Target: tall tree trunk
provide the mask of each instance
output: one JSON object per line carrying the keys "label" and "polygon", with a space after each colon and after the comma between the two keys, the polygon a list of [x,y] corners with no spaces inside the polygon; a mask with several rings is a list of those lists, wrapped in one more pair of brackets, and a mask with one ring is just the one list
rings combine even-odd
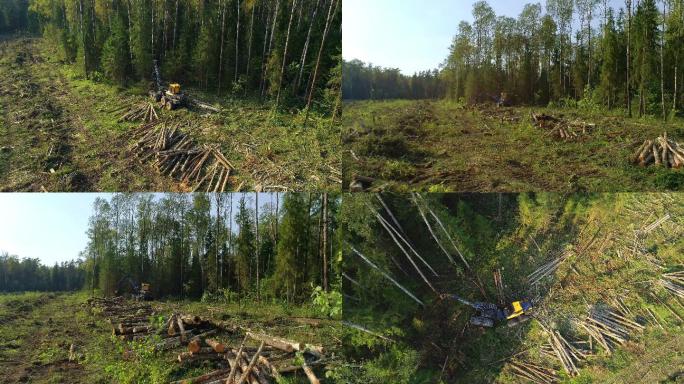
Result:
{"label": "tall tree trunk", "polygon": [[[249,78],[250,71],[251,65],[251,59],[252,47],[253,35],[254,17],[255,11],[254,6],[251,10],[250,21],[250,29],[248,41],[248,54],[247,58],[246,77]],[[245,90],[246,92],[246,88],[245,86]]]}
{"label": "tall tree trunk", "polygon": [[[218,94],[220,97],[222,87],[221,86],[221,81],[223,66],[223,51],[224,47],[225,25],[225,20],[226,6],[222,6],[221,0],[219,0],[219,9],[221,13],[222,17],[221,28],[220,51],[219,63],[218,78]],[[239,8],[239,3],[238,6]]]}
{"label": "tall tree trunk", "polygon": [[257,302],[260,302],[260,268],[259,245],[259,192],[256,192],[255,195],[255,234],[256,248],[255,246],[256,254],[256,274],[257,296]]}
{"label": "tall tree trunk", "polygon": [[176,0],[175,7],[174,27],[173,34],[173,49],[177,48],[176,47],[177,29],[178,22],[179,4],[179,0]]}
{"label": "tall tree trunk", "polygon": [[632,110],[630,78],[630,74],[631,68],[630,69],[631,61],[631,22],[632,0],[626,0],[627,10],[628,16],[627,39],[627,56],[626,79],[626,91],[627,101],[628,117],[631,118],[632,116]]}
{"label": "tall tree trunk", "polygon": [[232,215],[233,201],[232,202],[233,193],[229,194],[229,205],[230,203],[229,212],[229,221],[228,219],[229,225],[228,247],[228,249],[230,254],[230,258],[233,258],[233,249],[232,234],[233,234],[232,230],[233,214]]}
{"label": "tall tree trunk", "polygon": [[302,54],[299,71],[295,85],[295,92],[298,92],[300,86],[303,73],[306,61],[312,29],[315,23],[318,10],[321,0],[317,0],[313,12],[312,16],[310,20],[309,27]]}
{"label": "tall tree trunk", "polygon": [[328,254],[327,250],[328,218],[328,194],[323,192],[323,223],[322,246],[323,250],[322,254],[323,268],[323,287],[326,292],[329,290],[328,277]]}
{"label": "tall tree trunk", "polygon": [[333,9],[336,13],[338,2],[337,0],[331,0],[331,2],[326,21],[325,28],[323,34],[321,43],[311,84],[307,102],[306,107],[305,125],[307,123],[314,92],[316,87],[316,82],[318,75],[319,68],[322,54],[324,49],[327,36],[334,13]]}
{"label": "tall tree trunk", "polygon": [[282,82],[287,61],[288,48],[289,44],[291,28],[294,16],[297,3],[297,0],[293,0],[293,2],[289,20],[288,25],[284,51],[282,58],[282,64],[278,81],[278,88],[275,107],[277,109],[279,105],[280,98],[282,85]]}
{"label": "tall tree trunk", "polygon": [[268,21],[271,16],[270,15],[267,7],[264,7],[266,15],[266,23],[264,41],[262,53],[262,67],[260,83],[260,89],[259,93],[262,98],[264,94],[265,84],[265,76],[267,64],[267,48],[268,44],[267,44],[269,33],[269,28],[270,24]]}
{"label": "tall tree trunk", "polygon": [[660,55],[660,59],[661,69],[660,73],[661,91],[661,99],[663,120],[667,119],[666,113],[665,100],[665,96],[664,91],[665,93],[664,82],[664,38],[666,30],[665,22],[666,12],[666,2],[663,0],[662,26],[661,38]]}
{"label": "tall tree trunk", "polygon": [[238,81],[239,58],[239,44],[240,22],[240,1],[237,1],[237,20],[235,46],[235,63],[234,78],[234,82]]}

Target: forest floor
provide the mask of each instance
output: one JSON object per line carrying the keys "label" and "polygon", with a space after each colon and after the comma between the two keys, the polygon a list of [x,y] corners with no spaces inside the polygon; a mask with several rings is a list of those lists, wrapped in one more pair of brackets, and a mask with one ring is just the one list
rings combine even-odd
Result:
{"label": "forest floor", "polygon": [[[684,169],[677,170],[633,165],[628,159],[646,139],[653,140],[664,133],[680,143],[684,142],[684,119],[676,118],[665,123],[655,118],[629,119],[617,112],[587,112],[577,109],[559,109],[520,107],[497,108],[492,105],[469,107],[446,101],[400,101],[370,101],[345,103],[343,121],[344,166],[348,174],[362,177],[362,188],[372,191],[382,190],[399,191],[407,190],[469,192],[584,191],[631,191],[676,190],[684,187]],[[574,130],[578,137],[566,140],[533,125],[531,113],[545,113],[561,118],[569,123],[587,123],[596,125],[585,130]]]}
{"label": "forest floor", "polygon": [[[104,83],[88,80],[72,65],[63,64],[56,50],[44,39],[19,37],[0,39],[0,191],[146,191],[159,190],[185,192],[192,189],[170,177],[161,175],[149,162],[140,162],[131,152],[131,132],[140,123],[118,122],[127,107],[151,101],[144,86],[136,85],[123,89]],[[293,110],[274,114],[270,106],[256,101],[217,96],[184,87],[191,96],[221,108],[221,113],[205,113],[201,110],[157,111],[161,119],[178,124],[199,144],[218,144],[222,152],[234,167],[226,190],[339,190],[341,184],[339,140],[339,127],[334,125],[329,118],[312,113],[305,127],[303,114]]]}
{"label": "forest floor", "polygon": [[[25,293],[0,295],[0,383],[162,383],[197,376],[215,370],[211,362],[177,363],[178,352],[188,350],[185,346],[162,352],[152,352],[141,344],[121,341],[112,335],[112,329],[103,316],[86,305],[89,295],[85,293]],[[154,311],[167,316],[172,313],[187,313],[207,318],[304,343],[323,346],[329,364],[340,363],[338,341],[343,331],[333,320],[317,319],[315,325],[296,320],[311,320],[312,310],[307,307],[286,306],[272,304],[236,303],[213,303],[152,301]],[[220,332],[215,338],[237,349],[243,336]],[[301,370],[284,376],[287,383],[301,383],[308,382]],[[321,380],[325,378],[324,366],[312,367]],[[68,360],[71,344],[75,347],[75,360]]]}
{"label": "forest floor", "polygon": [[[396,383],[428,382],[471,383],[529,383],[515,375],[514,363],[534,364],[552,372],[550,383],[684,383],[684,301],[661,286],[665,272],[684,271],[684,194],[625,194],[543,196],[534,204],[516,202],[507,206],[498,217],[495,196],[486,204],[487,196],[469,196],[481,204],[473,205],[476,215],[459,208],[459,226],[465,231],[459,243],[470,245],[460,250],[477,256],[470,260],[473,271],[484,284],[484,291],[447,263],[436,246],[427,247],[431,240],[415,235],[413,245],[440,274],[429,278],[439,292],[455,293],[471,301],[497,302],[498,295],[491,272],[500,270],[503,282],[503,303],[529,298],[534,304],[531,320],[513,327],[502,325],[489,329],[469,325],[468,320],[476,311],[451,300],[442,300],[422,284],[418,276],[395,274],[397,280],[426,302],[425,307],[399,306],[401,313],[368,311],[369,307],[387,308],[387,299],[372,305],[345,302],[345,319],[360,324],[395,340],[390,344],[377,339],[371,347],[357,345],[357,352],[367,360],[361,364],[372,377],[396,377]],[[632,331],[623,343],[613,343],[610,350],[600,347],[578,324],[595,309],[608,307],[620,312],[621,305],[628,311],[625,316],[643,327],[643,331]],[[550,337],[540,324],[558,332],[587,356],[576,361],[577,373],[568,374],[550,348]],[[567,257],[545,277],[536,282],[531,282],[530,274],[563,255]],[[394,210],[407,233],[415,233],[415,227]],[[387,252],[386,244],[373,245],[379,251],[371,251],[368,244],[355,244],[368,252]],[[459,199],[454,197],[448,207],[455,210]],[[397,297],[405,299],[397,289]]]}

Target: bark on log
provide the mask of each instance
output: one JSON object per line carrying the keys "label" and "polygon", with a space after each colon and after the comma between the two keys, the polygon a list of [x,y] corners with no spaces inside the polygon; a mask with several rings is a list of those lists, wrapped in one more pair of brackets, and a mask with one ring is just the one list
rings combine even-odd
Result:
{"label": "bark on log", "polygon": [[205,339],[205,343],[212,347],[214,351],[218,353],[222,353],[225,352],[225,345],[217,340],[208,338],[210,339]]}

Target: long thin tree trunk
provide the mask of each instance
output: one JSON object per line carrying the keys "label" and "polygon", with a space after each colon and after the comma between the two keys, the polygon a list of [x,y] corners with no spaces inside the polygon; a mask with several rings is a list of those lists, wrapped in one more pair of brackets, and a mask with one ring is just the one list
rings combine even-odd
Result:
{"label": "long thin tree trunk", "polygon": [[312,16],[309,22],[309,27],[301,58],[299,71],[295,85],[295,92],[298,92],[301,82],[306,61],[312,29],[315,23],[318,10],[321,0],[317,0],[316,4],[314,8]]}
{"label": "long thin tree trunk", "polygon": [[220,97],[221,91],[221,81],[223,66],[223,51],[224,47],[225,27],[225,17],[226,9],[225,11],[226,6],[222,6],[221,0],[219,0],[219,9],[222,14],[221,30],[220,49],[219,63],[218,80],[218,94]]}
{"label": "long thin tree trunk", "polygon": [[334,13],[332,12],[337,10],[338,0],[331,0],[331,2],[326,21],[325,29],[324,30],[321,43],[311,84],[307,102],[306,107],[305,125],[308,120],[311,105],[313,98],[313,94],[315,90],[321,58],[324,49],[327,36]]}
{"label": "long thin tree trunk", "polygon": [[626,0],[627,6],[628,17],[627,38],[627,56],[626,79],[626,91],[627,101],[628,117],[631,118],[632,116],[632,110],[630,78],[631,50],[630,48],[631,44],[631,12],[632,0]]}
{"label": "long thin tree trunk", "polygon": [[323,223],[322,244],[323,278],[323,289],[327,292],[329,288],[328,281],[328,267],[327,244],[328,222],[328,194],[323,192]]}
{"label": "long thin tree trunk", "polygon": [[239,44],[240,22],[240,7],[241,9],[240,1],[238,1],[237,4],[237,20],[235,46],[235,63],[234,78],[234,82],[238,81],[239,58]]}
{"label": "long thin tree trunk", "polygon": [[179,3],[179,0],[176,0],[175,7],[174,27],[173,34],[173,49],[177,48],[176,47],[177,28],[178,24]]}
{"label": "long thin tree trunk", "polygon": [[256,274],[257,296],[257,302],[261,301],[260,300],[260,268],[259,247],[259,192],[255,192],[255,221],[256,225],[255,225],[256,257]]}
{"label": "long thin tree trunk", "polygon": [[662,25],[661,40],[660,54],[661,68],[660,74],[661,90],[661,99],[663,120],[667,119],[666,113],[665,100],[665,96],[664,91],[665,93],[664,82],[664,38],[666,30],[665,22],[666,12],[666,3],[667,2],[663,1]]}
{"label": "long thin tree trunk", "polygon": [[278,108],[281,94],[282,83],[285,69],[287,63],[287,59],[288,49],[290,37],[291,28],[296,8],[297,0],[293,0],[293,2],[289,20],[286,38],[283,56],[282,57],[282,64],[278,81],[278,88],[275,107],[276,109]]}
{"label": "long thin tree trunk", "polygon": [[254,16],[255,12],[254,8],[252,8],[250,18],[250,29],[248,41],[248,53],[247,60],[246,77],[249,78],[250,71],[251,65],[251,60],[252,46],[253,36]]}

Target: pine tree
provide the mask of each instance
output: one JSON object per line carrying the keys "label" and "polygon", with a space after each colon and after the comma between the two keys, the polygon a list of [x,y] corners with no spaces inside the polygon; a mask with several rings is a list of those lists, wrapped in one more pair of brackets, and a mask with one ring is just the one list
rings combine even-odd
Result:
{"label": "pine tree", "polygon": [[128,44],[129,40],[127,32],[127,28],[120,14],[114,16],[110,34],[103,48],[102,55],[102,67],[107,77],[123,86],[126,84],[130,66],[130,53]]}

